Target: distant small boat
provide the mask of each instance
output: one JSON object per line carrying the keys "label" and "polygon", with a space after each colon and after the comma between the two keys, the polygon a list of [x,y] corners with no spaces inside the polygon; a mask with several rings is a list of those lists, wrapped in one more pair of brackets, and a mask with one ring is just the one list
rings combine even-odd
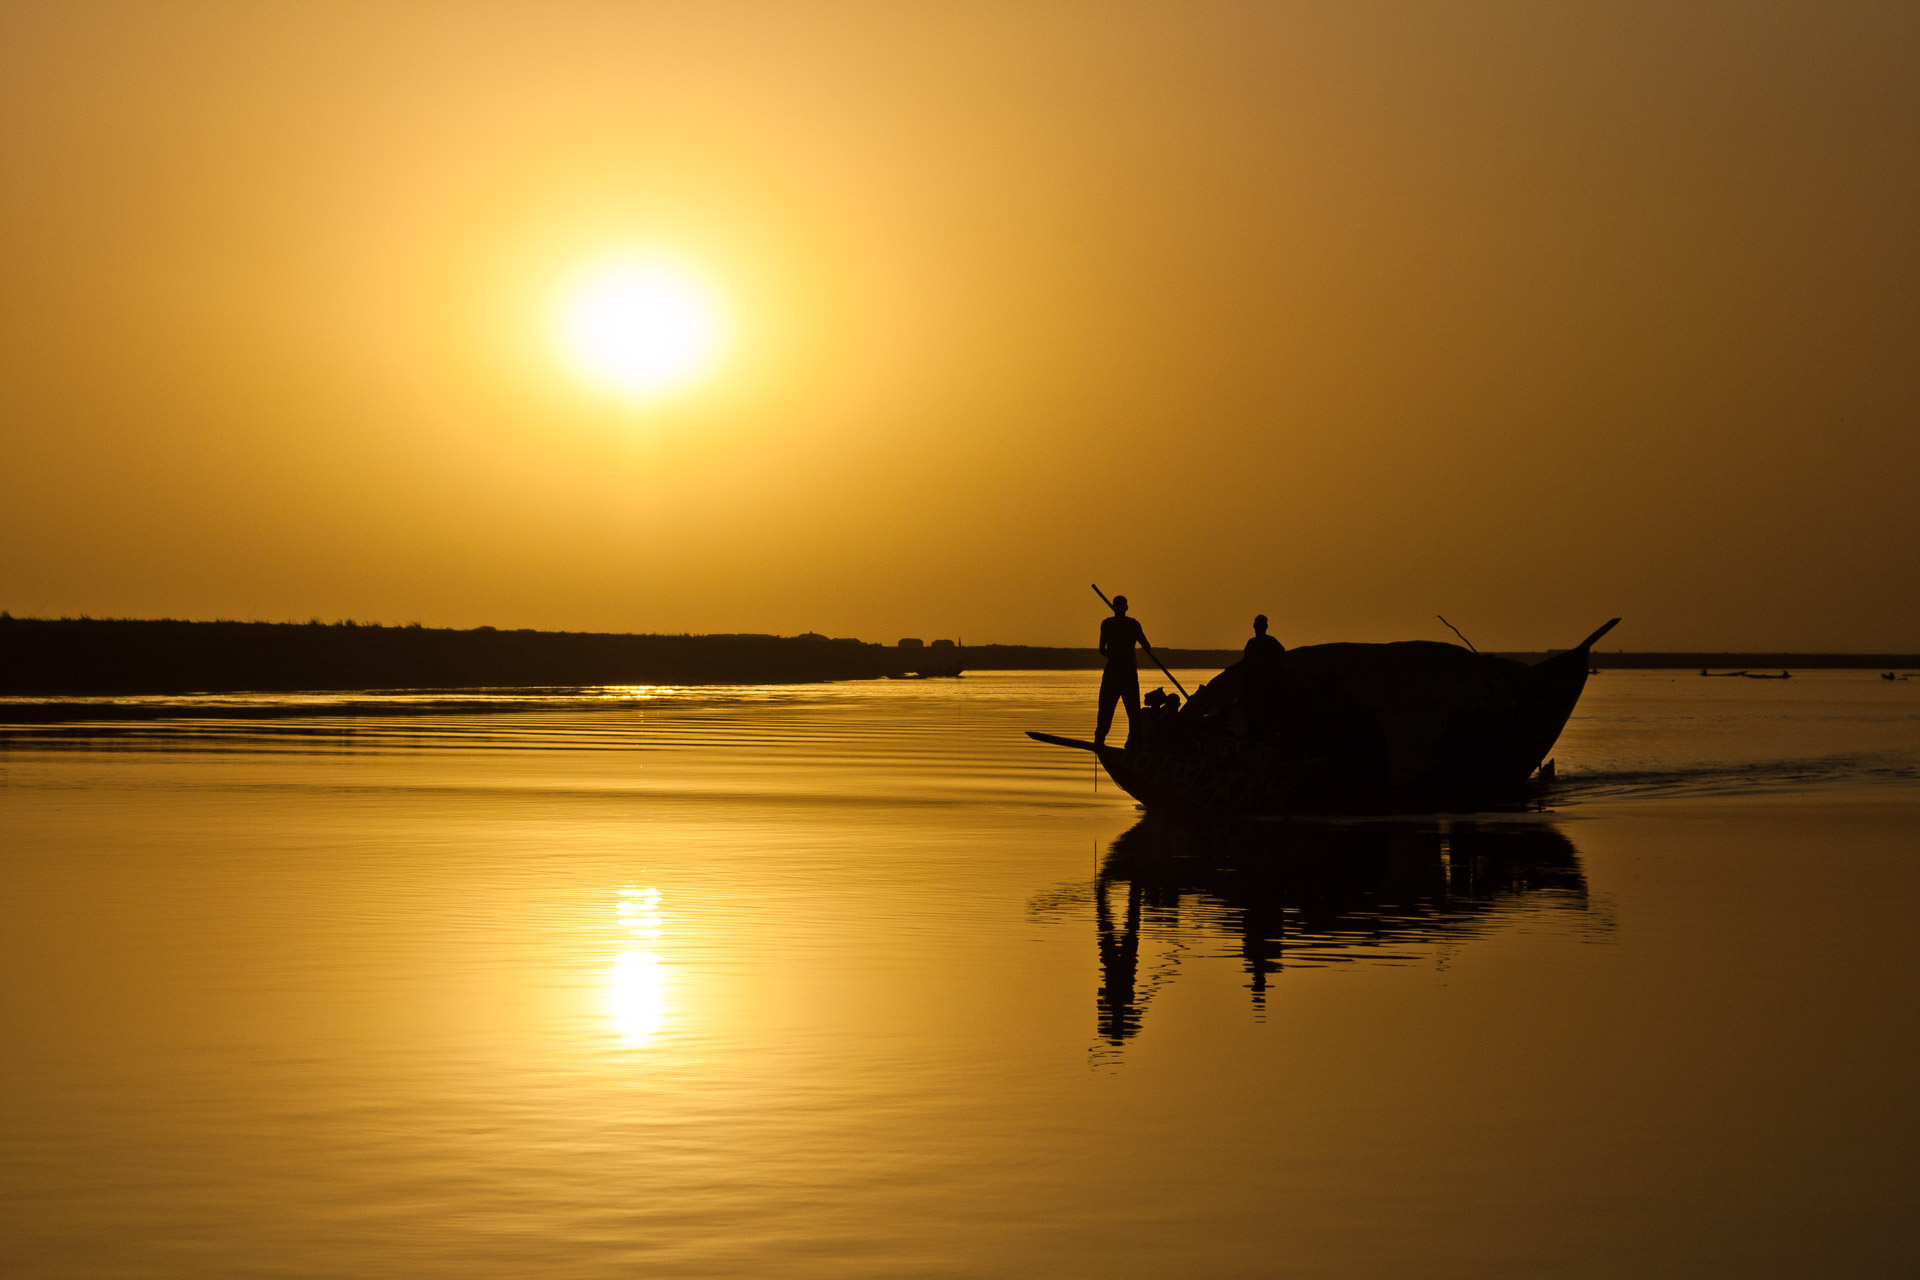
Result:
{"label": "distant small boat", "polygon": [[964,673],[964,650],[949,642],[936,642],[933,646],[902,650],[904,669],[890,674],[890,678],[901,679],[956,678]]}
{"label": "distant small boat", "polygon": [[1289,650],[1267,666],[1244,659],[1219,674],[1176,711],[1142,711],[1122,748],[1038,732],[1027,735],[1039,741],[1092,751],[1118,785],[1149,809],[1221,816],[1452,811],[1519,803],[1564,727],[1590,675],[1591,646],[1617,624],[1614,619],[1573,648],[1531,665],[1434,642],[1316,645]]}
{"label": "distant small boat", "polygon": [[1747,676],[1749,672],[1744,670],[1721,672],[1714,672],[1703,669],[1698,674],[1703,677],[1717,677],[1734,678]]}
{"label": "distant small boat", "polygon": [[1784,670],[1776,674],[1755,672],[1744,672],[1738,673],[1749,679],[1791,679],[1791,672]]}

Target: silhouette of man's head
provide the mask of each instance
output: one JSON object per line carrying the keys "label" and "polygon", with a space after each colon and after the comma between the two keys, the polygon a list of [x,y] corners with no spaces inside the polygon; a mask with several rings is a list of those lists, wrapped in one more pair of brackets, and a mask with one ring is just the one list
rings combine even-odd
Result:
{"label": "silhouette of man's head", "polygon": [[1116,614],[1125,614],[1128,609],[1128,603],[1127,598],[1123,595],[1115,595],[1112,600],[1112,606]]}
{"label": "silhouette of man's head", "polygon": [[1253,628],[1257,636],[1266,634],[1268,627],[1268,619],[1266,615],[1257,615],[1253,621]]}

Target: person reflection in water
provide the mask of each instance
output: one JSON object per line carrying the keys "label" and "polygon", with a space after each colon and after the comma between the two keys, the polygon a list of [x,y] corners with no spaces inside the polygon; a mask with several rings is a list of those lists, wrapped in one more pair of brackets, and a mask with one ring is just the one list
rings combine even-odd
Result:
{"label": "person reflection in water", "polygon": [[1125,703],[1130,734],[1141,709],[1134,646],[1146,646],[1148,642],[1138,621],[1127,616],[1128,602],[1123,594],[1112,598],[1113,615],[1101,621],[1099,651],[1105,661],[1099,696],[1095,743],[1103,745],[1111,726],[1116,703]]}

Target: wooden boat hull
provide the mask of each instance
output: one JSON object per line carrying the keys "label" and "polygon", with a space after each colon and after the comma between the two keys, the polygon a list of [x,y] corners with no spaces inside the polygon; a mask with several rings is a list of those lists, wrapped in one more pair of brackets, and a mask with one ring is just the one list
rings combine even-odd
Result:
{"label": "wooden boat hull", "polygon": [[1454,811],[1510,805],[1525,799],[1528,780],[1547,758],[1585,688],[1591,645],[1615,624],[1611,622],[1577,647],[1531,666],[1442,644],[1328,645],[1299,648],[1285,655],[1281,724],[1249,723],[1249,699],[1238,695],[1259,673],[1231,667],[1176,715],[1138,725],[1124,748],[1037,734],[1035,739],[1092,750],[1115,783],[1149,810],[1232,815]]}

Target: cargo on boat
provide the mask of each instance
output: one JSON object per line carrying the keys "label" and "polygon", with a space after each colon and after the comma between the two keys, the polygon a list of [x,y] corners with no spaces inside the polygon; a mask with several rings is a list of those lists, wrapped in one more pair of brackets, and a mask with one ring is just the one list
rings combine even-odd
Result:
{"label": "cargo on boat", "polygon": [[1575,647],[1531,665],[1439,642],[1341,643],[1301,647],[1265,658],[1244,658],[1195,691],[1186,705],[1150,695],[1123,748],[1032,731],[1035,740],[1093,751],[1114,781],[1149,810],[1221,815],[1354,814],[1467,810],[1512,805],[1525,799],[1529,780],[1546,760],[1585,687],[1592,645],[1618,623],[1614,618]]}

